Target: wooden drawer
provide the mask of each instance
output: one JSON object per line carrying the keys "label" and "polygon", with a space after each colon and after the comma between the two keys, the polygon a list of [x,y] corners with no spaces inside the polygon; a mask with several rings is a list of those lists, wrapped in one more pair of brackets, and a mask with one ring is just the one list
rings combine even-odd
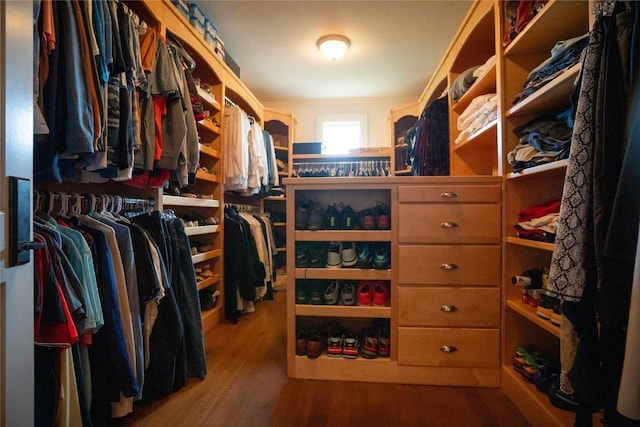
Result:
{"label": "wooden drawer", "polygon": [[458,203],[499,203],[501,199],[501,188],[499,184],[493,185],[440,185],[418,186],[399,186],[398,191],[398,199],[400,203],[407,202],[435,202]]}
{"label": "wooden drawer", "polygon": [[469,367],[488,368],[499,367],[500,334],[498,330],[488,329],[460,329],[399,327],[398,332],[398,365],[407,365],[453,367]]}
{"label": "wooden drawer", "polygon": [[501,246],[447,246],[437,245],[429,246],[407,245],[399,245],[397,262],[398,268],[398,278],[400,286],[405,285],[463,285],[500,286],[501,280],[500,268],[501,264]]}
{"label": "wooden drawer", "polygon": [[404,326],[462,327],[475,327],[498,328],[500,323],[500,288],[435,288],[413,287],[399,287],[398,317],[399,325]]}
{"label": "wooden drawer", "polygon": [[399,243],[475,243],[480,244],[499,243],[501,238],[501,218],[500,205],[494,204],[433,204],[423,203],[421,204],[400,204],[398,209],[399,221],[399,231],[398,235]]}

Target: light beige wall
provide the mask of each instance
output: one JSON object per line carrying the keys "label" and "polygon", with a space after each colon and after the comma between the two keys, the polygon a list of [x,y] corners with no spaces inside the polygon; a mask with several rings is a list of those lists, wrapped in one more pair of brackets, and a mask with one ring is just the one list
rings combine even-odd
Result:
{"label": "light beige wall", "polygon": [[367,114],[367,132],[368,138],[367,147],[387,146],[391,144],[389,116],[391,110],[415,101],[417,98],[396,97],[394,98],[381,98],[333,100],[309,100],[292,102],[270,103],[264,103],[265,107],[275,109],[279,111],[293,113],[297,120],[297,142],[309,142],[318,141],[316,134],[316,121],[318,116],[329,114]]}

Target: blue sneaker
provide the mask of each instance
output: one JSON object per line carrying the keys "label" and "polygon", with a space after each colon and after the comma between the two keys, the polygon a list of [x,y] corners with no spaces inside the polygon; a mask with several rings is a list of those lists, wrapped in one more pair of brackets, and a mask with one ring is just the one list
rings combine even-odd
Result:
{"label": "blue sneaker", "polygon": [[390,265],[389,243],[384,242],[382,243],[378,243],[374,244],[373,265],[375,269],[389,269]]}
{"label": "blue sneaker", "polygon": [[357,268],[366,269],[371,268],[372,257],[370,244],[365,242],[356,244],[357,260],[356,266]]}

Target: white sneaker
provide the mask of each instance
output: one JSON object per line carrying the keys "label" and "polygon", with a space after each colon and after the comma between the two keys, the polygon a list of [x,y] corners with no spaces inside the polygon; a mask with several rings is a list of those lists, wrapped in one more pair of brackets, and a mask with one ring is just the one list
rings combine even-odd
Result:
{"label": "white sneaker", "polygon": [[338,242],[330,242],[327,255],[327,259],[326,268],[338,268],[342,266],[341,248],[341,244]]}
{"label": "white sneaker", "polygon": [[357,262],[356,250],[354,242],[343,242],[341,245],[341,260],[342,266],[347,267],[354,266]]}

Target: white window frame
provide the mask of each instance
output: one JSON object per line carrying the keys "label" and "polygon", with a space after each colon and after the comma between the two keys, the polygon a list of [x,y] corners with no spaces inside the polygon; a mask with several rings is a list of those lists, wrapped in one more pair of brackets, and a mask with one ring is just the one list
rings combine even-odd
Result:
{"label": "white window frame", "polygon": [[[322,141],[322,153],[330,155],[333,154],[348,154],[348,149],[366,148],[368,144],[367,131],[367,115],[359,113],[346,113],[344,114],[325,114],[317,116],[316,125],[316,134],[317,140]],[[355,122],[359,123],[359,129],[360,137],[358,141],[355,141],[347,147],[341,152],[336,152],[332,150],[327,150],[327,146],[325,142],[324,133],[325,126],[331,123],[343,123],[345,122]]]}

